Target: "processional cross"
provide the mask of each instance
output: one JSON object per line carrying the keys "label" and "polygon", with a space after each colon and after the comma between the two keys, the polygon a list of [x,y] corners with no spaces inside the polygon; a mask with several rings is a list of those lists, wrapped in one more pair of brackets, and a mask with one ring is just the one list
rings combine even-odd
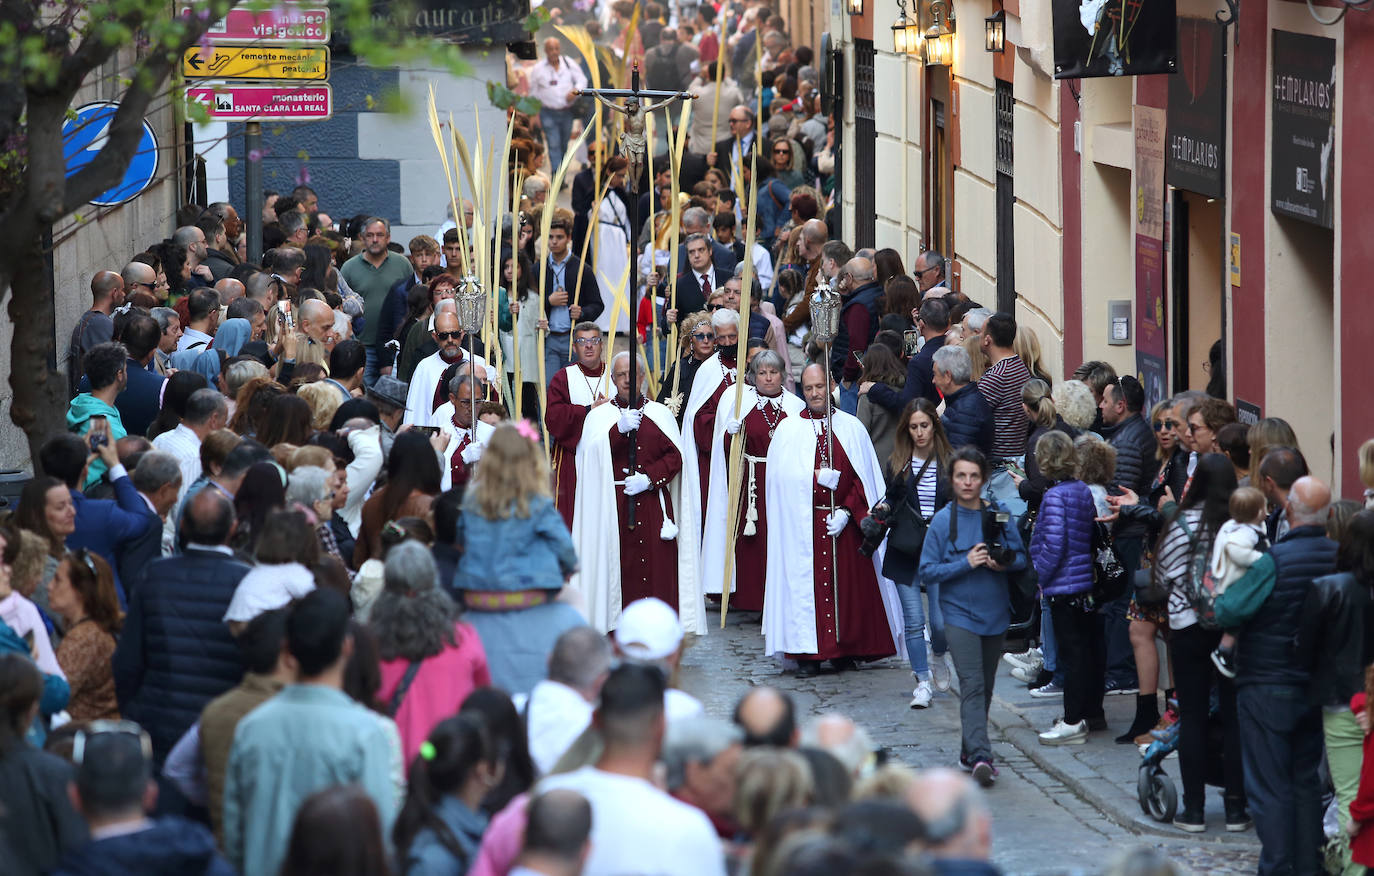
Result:
{"label": "processional cross", "polygon": [[[630,227],[627,231],[630,264],[629,315],[631,346],[629,360],[630,410],[638,410],[638,348],[636,326],[638,310],[638,260],[634,243],[639,226],[638,207],[638,183],[646,162],[646,114],[670,105],[681,99],[695,99],[696,95],[690,93],[641,89],[638,62],[633,66],[630,89],[583,89],[575,93],[593,97],[611,110],[624,116],[623,129],[619,142],[621,154],[628,160],[627,186],[630,197],[628,210]],[[628,475],[636,472],[637,431],[628,434]],[[628,524],[632,529],[635,525],[636,497],[627,495]],[[624,99],[624,105],[616,103],[620,99]]]}

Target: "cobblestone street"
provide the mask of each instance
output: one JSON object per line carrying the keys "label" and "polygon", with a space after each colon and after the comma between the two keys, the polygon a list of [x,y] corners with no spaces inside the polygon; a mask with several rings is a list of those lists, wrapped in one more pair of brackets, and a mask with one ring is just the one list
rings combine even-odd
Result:
{"label": "cobblestone street", "polygon": [[[1209,832],[1193,837],[1142,816],[1134,791],[1139,758],[1132,746],[1114,746],[1111,738],[1129,721],[1130,697],[1109,697],[1106,703],[1111,732],[1094,734],[1085,746],[1040,747],[1034,731],[1046,728],[1058,713],[1059,700],[1033,700],[1002,666],[992,713],[992,735],[999,774],[997,785],[988,793],[994,817],[994,860],[1009,874],[1099,873],[1121,851],[1133,845],[1156,846],[1193,872],[1211,874],[1253,873],[1260,848],[1253,832],[1226,834],[1221,829],[1219,792],[1209,792]],[[802,720],[832,710],[852,716],[899,762],[915,768],[955,765],[959,746],[958,704],[954,693],[938,694],[929,710],[910,711],[911,676],[906,666],[892,658],[849,673],[798,680],[763,656],[758,613],[733,613],[725,630],[715,629],[688,647],[681,676],[682,687],[702,699],[709,713],[727,719],[737,698],[752,684],[772,684],[793,694]],[[1168,760],[1164,767],[1178,784],[1177,760]]]}

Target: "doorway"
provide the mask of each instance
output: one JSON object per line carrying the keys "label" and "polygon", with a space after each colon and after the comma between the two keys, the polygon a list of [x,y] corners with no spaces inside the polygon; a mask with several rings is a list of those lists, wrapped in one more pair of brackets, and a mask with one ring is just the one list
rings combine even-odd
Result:
{"label": "doorway", "polygon": [[1172,392],[1206,388],[1211,379],[1209,356],[1212,345],[1223,336],[1225,254],[1222,239],[1224,202],[1179,189],[1172,189],[1172,282],[1170,335]]}

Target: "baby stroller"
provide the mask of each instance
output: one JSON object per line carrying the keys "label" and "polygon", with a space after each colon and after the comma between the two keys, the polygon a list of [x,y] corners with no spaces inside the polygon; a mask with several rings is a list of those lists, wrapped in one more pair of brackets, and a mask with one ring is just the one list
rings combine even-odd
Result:
{"label": "baby stroller", "polygon": [[[1164,730],[1154,731],[1155,739],[1145,750],[1139,770],[1137,790],[1139,804],[1144,813],[1159,822],[1171,823],[1178,809],[1178,791],[1162,764],[1166,757],[1177,749],[1182,722],[1189,719],[1185,716]],[[1207,766],[1206,784],[1219,787],[1224,786],[1223,757],[1224,734],[1220,717],[1214,704],[1207,718]]]}

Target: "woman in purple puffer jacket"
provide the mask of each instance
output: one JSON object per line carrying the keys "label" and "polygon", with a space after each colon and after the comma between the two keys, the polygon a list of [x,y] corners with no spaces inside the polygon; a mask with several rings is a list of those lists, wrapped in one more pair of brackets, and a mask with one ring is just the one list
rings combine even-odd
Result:
{"label": "woman in purple puffer jacket", "polygon": [[1030,555],[1036,571],[1042,595],[1048,598],[1058,652],[1058,664],[1064,675],[1063,715],[1049,731],[1039,734],[1042,745],[1084,744],[1090,729],[1106,729],[1103,707],[1105,652],[1102,626],[1089,601],[1093,584],[1092,537],[1096,512],[1090,488],[1077,478],[1077,458],[1072,439],[1062,432],[1046,431],[1035,446],[1035,460],[1043,475],[1055,483],[1044,494],[1031,540]]}

